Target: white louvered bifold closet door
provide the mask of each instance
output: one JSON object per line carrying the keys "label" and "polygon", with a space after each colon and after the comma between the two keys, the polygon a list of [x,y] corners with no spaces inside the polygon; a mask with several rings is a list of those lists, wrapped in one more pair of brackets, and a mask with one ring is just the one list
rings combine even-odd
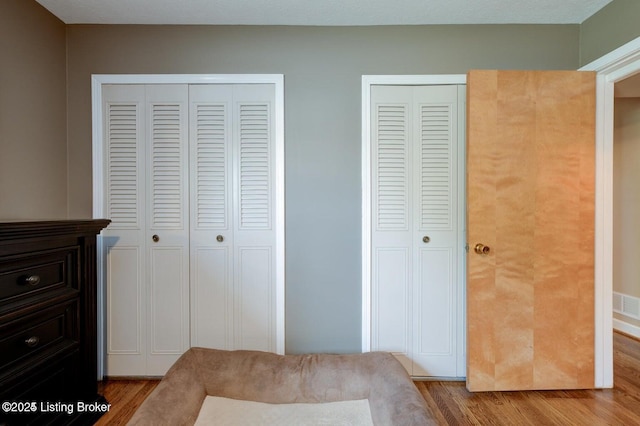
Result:
{"label": "white louvered bifold closet door", "polygon": [[373,86],[371,90],[372,134],[372,318],[372,350],[392,351],[413,376],[464,376],[464,362],[462,336],[460,328],[463,254],[460,242],[463,229],[463,184],[461,176],[463,155],[464,87],[452,86]]}
{"label": "white louvered bifold closet door", "polygon": [[106,183],[105,204],[112,223],[105,232],[107,268],[107,376],[161,376],[189,346],[276,351],[276,241],[274,217],[275,193],[274,117],[275,89],[273,84],[205,84],[182,85],[161,84],[157,85],[111,85],[103,88]]}
{"label": "white louvered bifold closet door", "polygon": [[189,239],[187,144],[187,91],[185,85],[114,85],[103,88],[103,105],[105,129],[105,149],[107,190],[105,203],[112,222],[105,232],[107,260],[107,375],[119,376],[144,375],[162,375],[189,346]]}
{"label": "white louvered bifold closet door", "polygon": [[233,198],[232,175],[232,131],[231,124],[233,87],[229,85],[190,86],[190,135],[191,179],[193,183],[191,197],[191,251],[192,290],[191,295],[191,340],[193,346],[233,349],[233,257],[232,208]]}
{"label": "white louvered bifold closet door", "polygon": [[235,194],[234,275],[234,306],[236,314],[234,320],[234,339],[236,348],[269,351],[276,351],[276,318],[275,267],[276,263],[274,210],[275,202],[274,180],[275,160],[273,145],[275,134],[273,115],[274,94],[273,85],[235,85],[234,90],[234,166]]}
{"label": "white louvered bifold closet door", "polygon": [[148,343],[147,374],[154,376],[163,374],[190,345],[189,324],[189,209],[188,198],[189,192],[188,169],[188,93],[186,85],[147,85],[146,89],[147,127],[147,233],[146,237],[148,258],[148,300],[147,327]]}
{"label": "white louvered bifold closet door", "polygon": [[275,264],[274,190],[273,186],[274,156],[273,148],[274,132],[272,116],[274,97],[273,85],[194,85],[190,87],[191,129],[191,178],[194,183],[191,202],[196,207],[192,211],[191,243],[192,259],[192,345],[231,349],[276,350]]}
{"label": "white louvered bifold closet door", "polygon": [[145,219],[146,213],[145,120],[145,86],[104,86],[103,91],[103,121],[105,144],[105,201],[108,216],[113,222],[102,232],[107,265],[106,338],[107,366],[110,373],[126,376],[136,375],[146,371],[147,340],[146,325],[147,306],[146,265],[146,230]]}

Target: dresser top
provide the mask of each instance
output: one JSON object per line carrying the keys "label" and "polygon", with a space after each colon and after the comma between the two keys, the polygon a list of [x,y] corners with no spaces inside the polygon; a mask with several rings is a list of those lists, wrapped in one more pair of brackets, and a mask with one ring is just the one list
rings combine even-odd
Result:
{"label": "dresser top", "polygon": [[111,222],[107,219],[85,219],[81,220],[49,220],[45,221],[39,220],[35,221],[6,221],[0,222],[0,240],[35,237],[39,237],[69,234],[97,234]]}

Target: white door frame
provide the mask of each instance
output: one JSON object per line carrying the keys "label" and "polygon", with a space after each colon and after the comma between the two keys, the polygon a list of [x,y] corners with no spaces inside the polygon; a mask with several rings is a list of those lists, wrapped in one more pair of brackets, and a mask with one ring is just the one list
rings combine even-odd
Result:
{"label": "white door frame", "polygon": [[[107,214],[104,199],[104,169],[103,160],[104,146],[103,135],[102,86],[108,84],[273,84],[275,89],[274,119],[275,123],[275,198],[276,268],[276,353],[285,354],[285,255],[284,188],[284,78],[281,74],[136,74],[95,74],[91,78],[92,102],[92,145],[93,167],[93,218],[105,218]],[[102,250],[102,237],[98,235],[97,258],[98,283],[97,287],[98,307],[98,379],[102,378],[104,373],[105,331],[104,289],[105,283],[103,255]]]}
{"label": "white door frame", "polygon": [[[362,310],[362,352],[371,352],[371,249],[371,166],[371,118],[370,97],[371,85],[466,85],[466,75],[362,75],[362,164],[361,168],[362,192]],[[462,247],[466,238],[465,232],[460,232]],[[457,316],[462,319],[459,324],[464,325],[464,317],[460,311]],[[465,209],[465,205],[460,205],[458,208]],[[464,292],[459,297],[465,298]],[[464,336],[464,326],[461,332]],[[464,273],[462,279],[464,283]]]}
{"label": "white door frame", "polygon": [[595,349],[595,365],[596,369],[595,386],[599,388],[613,388],[613,329],[612,306],[613,279],[613,161],[614,83],[640,72],[640,36],[624,45],[583,67],[579,70],[597,72],[596,119],[596,193],[595,266],[595,316],[596,320]]}

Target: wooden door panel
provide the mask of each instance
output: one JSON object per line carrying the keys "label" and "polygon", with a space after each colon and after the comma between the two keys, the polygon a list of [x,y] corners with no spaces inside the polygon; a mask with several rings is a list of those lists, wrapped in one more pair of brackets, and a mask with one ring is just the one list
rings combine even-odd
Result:
{"label": "wooden door panel", "polygon": [[[594,293],[593,288],[594,198],[595,78],[592,73],[571,72],[471,71],[468,77],[468,129],[467,166],[468,210],[467,215],[469,244],[467,294],[468,360],[467,385],[470,390],[567,389],[594,387]],[[474,254],[474,247],[479,242],[492,248],[488,255]]]}

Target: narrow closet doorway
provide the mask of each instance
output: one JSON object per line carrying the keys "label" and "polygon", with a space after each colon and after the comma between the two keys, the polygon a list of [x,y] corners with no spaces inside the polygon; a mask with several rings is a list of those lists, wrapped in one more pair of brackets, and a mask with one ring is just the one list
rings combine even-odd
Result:
{"label": "narrow closet doorway", "polygon": [[284,208],[283,79],[281,75],[138,75],[102,75],[93,77],[94,216],[113,220],[99,242],[99,331],[102,335],[97,352],[107,358],[99,360],[101,376],[160,376],[190,345],[227,349],[255,349],[284,353]]}
{"label": "narrow closet doorway", "polygon": [[461,378],[465,376],[464,316],[463,310],[465,269],[464,192],[465,96],[465,76],[364,76],[363,84],[363,350],[392,351],[413,377],[434,377]]}
{"label": "narrow closet doorway", "polygon": [[638,191],[638,183],[640,179],[640,73],[615,83],[614,90],[613,166],[613,328],[640,338],[640,286],[637,278],[640,274],[640,266],[637,261],[637,254],[640,250],[640,219],[640,191]]}

